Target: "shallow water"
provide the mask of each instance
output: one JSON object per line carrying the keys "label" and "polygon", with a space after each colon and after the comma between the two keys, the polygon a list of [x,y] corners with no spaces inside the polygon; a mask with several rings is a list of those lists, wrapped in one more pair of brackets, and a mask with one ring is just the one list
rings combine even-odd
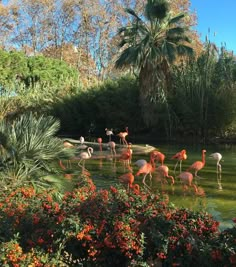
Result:
{"label": "shallow water", "polygon": [[[170,145],[154,144],[150,144],[166,155],[165,163],[169,168],[169,174],[175,177],[175,184],[171,186],[170,182],[166,183],[161,183],[158,175],[154,172],[151,185],[148,176],[146,182],[153,192],[158,192],[168,195],[170,200],[175,206],[188,208],[192,210],[203,210],[211,213],[216,220],[220,221],[220,228],[223,229],[233,226],[232,218],[236,217],[236,146],[225,145],[203,146],[205,147],[195,146]],[[95,159],[90,159],[85,162],[85,168],[90,173],[93,180],[98,189],[102,188],[106,188],[119,183],[118,177],[123,174],[128,172],[129,170],[125,164],[117,158],[106,157]],[[175,176],[174,168],[176,161],[170,158],[175,154],[182,149],[187,149],[187,159],[182,162],[182,171],[185,171],[194,162],[201,159],[201,150],[206,148],[206,166],[197,174],[202,178],[194,180],[201,194],[196,195],[192,187],[185,190],[180,182],[176,177],[179,172],[179,167],[177,167]],[[133,170],[134,175],[138,171],[138,167],[133,163],[139,159],[145,159],[149,162],[149,152],[134,154],[130,166]],[[221,153],[223,157],[221,162],[222,172],[217,172],[216,165],[216,161],[208,156],[215,152]],[[134,181],[142,186],[142,176],[137,176]],[[80,167],[76,163],[74,168],[79,169]],[[95,153],[99,148],[95,146]],[[108,152],[104,150],[101,154],[106,153]],[[144,147],[146,144],[139,144]]]}

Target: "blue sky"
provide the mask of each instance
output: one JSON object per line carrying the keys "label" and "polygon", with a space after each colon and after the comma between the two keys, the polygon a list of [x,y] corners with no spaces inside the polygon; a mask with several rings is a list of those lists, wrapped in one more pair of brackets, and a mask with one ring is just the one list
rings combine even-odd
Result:
{"label": "blue sky", "polygon": [[[236,56],[236,0],[222,0],[224,1],[216,0],[190,0],[191,4],[191,10],[196,10],[198,21],[197,31],[200,32],[201,40],[205,41],[205,37],[208,35],[210,41],[215,43],[219,48],[223,44],[229,51],[233,50]],[[208,33],[208,29],[210,29],[210,33]]]}

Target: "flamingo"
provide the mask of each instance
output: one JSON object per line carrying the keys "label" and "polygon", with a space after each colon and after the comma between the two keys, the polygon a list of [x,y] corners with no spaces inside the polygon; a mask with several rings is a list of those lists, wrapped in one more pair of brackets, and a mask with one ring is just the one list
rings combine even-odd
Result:
{"label": "flamingo", "polygon": [[59,164],[61,168],[61,169],[66,170],[66,168],[64,164],[63,165],[62,160],[59,160]]}
{"label": "flamingo", "polygon": [[80,145],[77,147],[80,149],[86,149],[87,147],[88,146],[84,144],[85,140],[83,136],[80,136],[79,142],[80,140]]}
{"label": "flamingo", "polygon": [[157,170],[161,175],[162,177],[171,179],[171,183],[174,184],[174,180],[173,176],[169,175],[169,170],[168,166],[164,165],[160,165],[157,169]]}
{"label": "flamingo", "polygon": [[141,167],[145,165],[146,163],[147,165],[147,161],[144,159],[141,159],[137,160],[134,164],[140,168]]}
{"label": "flamingo", "polygon": [[177,159],[177,163],[175,164],[174,173],[176,172],[176,168],[179,162],[180,170],[180,174],[182,171],[182,161],[187,159],[187,154],[185,149],[184,149],[174,155],[173,157],[172,155],[172,159]]}
{"label": "flamingo", "polygon": [[164,154],[156,150],[155,150],[151,152],[150,155],[152,158],[158,162],[160,162],[162,166],[164,164],[165,156]]}
{"label": "flamingo", "polygon": [[83,145],[85,140],[83,136],[80,136],[80,140],[79,138],[81,145]]}
{"label": "flamingo", "polygon": [[108,144],[109,149],[110,148],[112,156],[113,156],[113,153],[115,157],[116,155],[116,148],[115,150],[116,143],[113,141],[109,141]]}
{"label": "flamingo", "polygon": [[[148,162],[144,159],[141,159],[137,160],[134,164],[140,168],[141,167],[147,163]],[[154,158],[153,153],[150,153],[150,162],[151,160],[155,161],[155,156]]]}
{"label": "flamingo", "polygon": [[64,141],[63,144],[64,147],[67,148],[74,148],[75,146],[71,143],[67,141]]}
{"label": "flamingo", "polygon": [[120,176],[119,177],[119,181],[122,183],[124,183],[128,185],[128,190],[133,187],[134,177],[134,175],[130,172],[124,174]]}
{"label": "flamingo", "polygon": [[[68,149],[72,149],[76,147],[71,143],[67,141],[64,141],[63,144],[64,148]],[[70,167],[71,169],[71,162],[69,158],[67,161],[67,167]]]}
{"label": "flamingo", "polygon": [[133,184],[133,187],[132,188],[135,194],[140,194],[140,188],[139,184]]}
{"label": "flamingo", "polygon": [[217,173],[218,173],[218,169],[220,173],[222,169],[221,170],[221,166],[220,162],[222,158],[222,155],[220,153],[216,152],[214,153],[213,153],[208,157],[212,158],[217,161],[216,166]]}
{"label": "flamingo", "polygon": [[128,164],[126,165],[130,164],[131,159],[132,155],[131,145],[132,145],[130,142],[127,149],[122,151],[122,154],[121,154],[119,159],[123,161],[125,161],[123,162]]}
{"label": "flamingo", "polygon": [[109,143],[111,140],[111,135],[115,135],[113,133],[113,129],[111,129],[105,128],[106,134],[108,137],[109,135]]}
{"label": "flamingo", "polygon": [[128,147],[128,144],[126,140],[126,136],[128,135],[128,127],[125,127],[125,132],[121,132],[116,135],[119,136],[120,140],[120,145],[121,143],[121,141],[123,145],[127,145]]}
{"label": "flamingo", "polygon": [[102,151],[102,139],[103,138],[99,137],[98,136],[97,141],[99,144],[99,150]]}
{"label": "flamingo", "polygon": [[193,178],[193,174],[189,172],[185,171],[187,172],[182,172],[176,177],[179,178],[180,178],[181,182],[184,186],[185,189],[185,186],[193,187],[196,194],[197,192],[198,194],[198,190],[196,185],[194,184],[192,184]]}
{"label": "flamingo", "polygon": [[129,143],[127,148],[122,150],[120,158],[122,160],[127,160],[130,165],[132,157],[133,150],[131,149],[132,145],[133,144]]}
{"label": "flamingo", "polygon": [[80,156],[80,162],[79,160],[78,165],[81,166],[80,164],[82,160],[83,162],[83,166],[84,168],[85,160],[92,158],[91,157],[93,152],[93,148],[92,147],[88,147],[87,150],[87,152],[84,152],[86,151],[80,153],[79,158]]}
{"label": "flamingo", "polygon": [[135,176],[139,176],[140,174],[144,174],[142,182],[146,185],[145,180],[147,175],[149,174],[150,180],[150,182],[152,178],[152,174],[155,170],[155,165],[153,160],[151,157],[150,162],[148,162],[144,165],[140,167],[140,168],[136,174]]}
{"label": "flamingo", "polygon": [[205,165],[205,155],[206,151],[204,148],[202,151],[202,161],[197,161],[192,164],[187,170],[187,171],[191,170],[195,171],[194,172],[195,177],[199,177],[197,175],[199,170],[200,171]]}

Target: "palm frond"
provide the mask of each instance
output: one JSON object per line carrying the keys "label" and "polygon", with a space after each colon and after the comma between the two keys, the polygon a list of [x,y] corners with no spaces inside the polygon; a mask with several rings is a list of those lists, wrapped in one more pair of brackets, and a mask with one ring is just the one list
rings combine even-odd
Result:
{"label": "palm frond", "polygon": [[129,47],[124,50],[123,51],[120,56],[115,63],[116,68],[121,68],[125,67],[129,65],[135,64],[138,58],[138,52],[137,47]]}
{"label": "palm frond", "polygon": [[75,154],[75,150],[71,149],[65,149],[62,140],[55,136],[60,126],[59,121],[50,116],[36,116],[31,113],[27,115],[23,115],[14,121],[12,125],[8,122],[4,120],[0,122],[0,131],[7,137],[5,149],[6,153],[5,161],[3,163],[3,169],[0,175],[10,176],[16,183],[24,178],[25,180],[32,179],[40,172],[51,172],[52,170],[51,166],[53,161],[54,161],[61,157],[66,158],[72,158]]}
{"label": "palm frond", "polygon": [[141,21],[141,18],[137,15],[133,9],[129,8],[125,8],[125,10],[126,12],[134,17],[139,21]]}
{"label": "palm frond", "polygon": [[186,16],[185,13],[179,13],[179,14],[173,17],[168,20],[168,24],[171,25],[177,23],[181,20]]}
{"label": "palm frond", "polygon": [[194,50],[192,49],[193,48],[187,45],[179,45],[177,48],[178,54],[181,55],[193,56],[194,54]]}
{"label": "palm frond", "polygon": [[172,36],[177,36],[175,35],[179,36],[184,34],[186,30],[185,29],[184,27],[175,27],[173,28],[169,28],[171,29],[167,30],[166,35],[167,33],[167,37]]}

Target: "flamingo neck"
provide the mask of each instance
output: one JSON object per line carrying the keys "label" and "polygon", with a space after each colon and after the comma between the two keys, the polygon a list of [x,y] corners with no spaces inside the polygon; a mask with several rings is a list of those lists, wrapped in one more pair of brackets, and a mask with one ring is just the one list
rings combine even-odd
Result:
{"label": "flamingo neck", "polygon": [[90,148],[89,147],[87,151],[89,156],[90,157],[91,157],[91,153],[92,149]]}
{"label": "flamingo neck", "polygon": [[193,187],[196,194],[198,193],[198,190],[196,185],[192,184],[191,186]]}
{"label": "flamingo neck", "polygon": [[205,164],[205,152],[202,152],[202,160],[204,166]]}

